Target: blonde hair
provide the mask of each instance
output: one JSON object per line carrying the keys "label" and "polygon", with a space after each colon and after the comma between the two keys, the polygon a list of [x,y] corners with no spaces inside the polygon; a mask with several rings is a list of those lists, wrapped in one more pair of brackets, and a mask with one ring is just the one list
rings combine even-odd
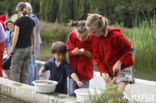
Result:
{"label": "blonde hair", "polygon": [[16,11],[22,11],[24,16],[27,15],[28,11],[26,4],[23,2],[19,2],[16,7]]}
{"label": "blonde hair", "polygon": [[88,28],[101,29],[102,30],[105,35],[107,31],[107,29],[108,22],[107,18],[101,15],[97,14],[88,14],[87,21],[86,20],[86,25]]}
{"label": "blonde hair", "polygon": [[32,7],[30,3],[29,2],[25,2],[25,3],[27,7],[29,11],[30,10],[31,13],[32,11]]}
{"label": "blonde hair", "polygon": [[81,34],[87,31],[86,25],[86,21],[83,20],[79,21],[75,21],[71,20],[70,22],[70,26],[75,27],[77,32]]}

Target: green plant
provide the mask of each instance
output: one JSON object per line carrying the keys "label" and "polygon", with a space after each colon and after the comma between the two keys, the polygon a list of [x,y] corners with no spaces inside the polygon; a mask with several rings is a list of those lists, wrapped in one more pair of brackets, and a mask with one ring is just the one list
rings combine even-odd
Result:
{"label": "green plant", "polygon": [[93,102],[91,103],[129,103],[126,101],[122,100],[122,93],[118,90],[118,86],[116,85],[112,85],[108,87],[99,95],[94,95],[96,96],[92,97],[91,101]]}

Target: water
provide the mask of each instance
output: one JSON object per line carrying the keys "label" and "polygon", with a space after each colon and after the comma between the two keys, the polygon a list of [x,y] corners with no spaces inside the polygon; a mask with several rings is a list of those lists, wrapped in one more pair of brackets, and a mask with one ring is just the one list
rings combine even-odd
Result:
{"label": "water", "polygon": [[0,103],[25,103],[23,102],[12,98],[2,95],[0,95]]}

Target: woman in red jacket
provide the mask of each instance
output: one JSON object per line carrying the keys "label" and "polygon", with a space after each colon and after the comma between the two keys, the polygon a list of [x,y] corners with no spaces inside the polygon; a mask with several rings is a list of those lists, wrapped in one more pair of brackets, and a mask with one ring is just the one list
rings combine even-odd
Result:
{"label": "woman in red jacket", "polygon": [[6,36],[4,28],[1,22],[0,23],[0,77],[3,77],[2,72],[2,66],[3,56],[5,45],[4,46],[5,34]]}
{"label": "woman in red jacket", "polygon": [[6,18],[6,16],[5,15],[1,15],[0,18],[0,77],[4,76],[2,74],[2,67],[3,55],[5,46],[4,44],[6,33],[5,35],[5,31],[6,27],[5,29],[5,23],[4,22]]}
{"label": "woman in red jacket", "polygon": [[0,21],[2,24],[5,31],[6,29],[5,23],[4,23],[6,19],[6,15],[0,15]]}
{"label": "woman in red jacket", "polygon": [[[89,45],[92,45],[94,35],[89,35],[89,33],[86,28],[86,21],[72,21],[71,24],[71,26],[75,26],[76,28],[76,30],[75,30],[69,34],[67,44],[67,48],[69,55],[69,63],[74,71],[78,76],[81,81],[83,81],[84,85],[83,88],[89,88],[89,81],[92,77],[93,79],[93,72],[94,64],[92,56],[92,47]],[[75,96],[74,91],[74,90],[79,88],[75,82],[70,78],[69,77],[68,94],[71,96]]]}
{"label": "woman in red jacket", "polygon": [[94,40],[94,45],[93,43],[94,51],[94,59],[96,60],[98,69],[99,69],[100,73],[106,84],[107,86],[111,82],[111,78],[115,77],[115,76],[117,77],[116,82],[118,85],[119,90],[120,90],[123,92],[125,88],[128,83],[134,83],[134,78],[132,74],[132,67],[134,64],[134,62],[132,58],[132,54],[134,50],[132,47],[131,43],[127,40],[124,37],[121,33],[120,29],[111,29],[107,27],[108,23],[107,18],[104,17],[98,14],[90,14],[87,19],[87,29],[95,35],[96,37]]}

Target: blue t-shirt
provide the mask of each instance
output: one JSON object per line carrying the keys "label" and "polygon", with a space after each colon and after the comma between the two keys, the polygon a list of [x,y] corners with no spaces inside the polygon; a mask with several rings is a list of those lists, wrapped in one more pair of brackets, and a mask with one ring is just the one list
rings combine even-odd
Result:
{"label": "blue t-shirt", "polygon": [[42,43],[40,35],[39,26],[39,22],[36,16],[31,12],[30,13],[29,11],[28,16],[32,18],[31,19],[35,22],[36,30],[36,44],[41,44]]}
{"label": "blue t-shirt", "polygon": [[46,70],[50,70],[50,76],[49,80],[53,80],[58,82],[58,86],[57,84],[56,89],[55,91],[58,92],[67,94],[67,76],[72,76],[70,75],[74,72],[73,70],[67,62],[65,61],[62,62],[58,68],[55,63],[55,58],[52,58],[48,60],[44,65],[44,66]]}
{"label": "blue t-shirt", "polygon": [[6,50],[9,48],[7,47],[10,41],[10,37],[11,33],[9,30],[6,30],[6,34],[5,47]]}

